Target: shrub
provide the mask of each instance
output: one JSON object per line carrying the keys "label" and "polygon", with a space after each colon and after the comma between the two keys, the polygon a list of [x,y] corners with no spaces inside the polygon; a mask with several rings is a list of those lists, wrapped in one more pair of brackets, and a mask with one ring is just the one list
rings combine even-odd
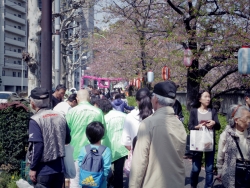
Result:
{"label": "shrub", "polygon": [[0,188],[17,188],[16,181],[17,181],[21,178],[20,177],[16,172],[12,174],[4,172],[3,171],[0,175]]}
{"label": "shrub", "polygon": [[1,170],[4,170],[8,172],[20,171],[20,166],[21,160],[25,159],[26,152],[25,149],[28,144],[28,133],[27,135],[29,117],[28,108],[23,104],[19,102],[11,102],[13,103],[1,104],[0,105],[0,161],[0,166]]}

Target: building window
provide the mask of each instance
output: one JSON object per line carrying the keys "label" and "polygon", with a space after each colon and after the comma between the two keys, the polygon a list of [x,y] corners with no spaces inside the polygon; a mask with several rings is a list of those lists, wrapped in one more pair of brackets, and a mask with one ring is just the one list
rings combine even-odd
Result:
{"label": "building window", "polygon": [[2,70],[2,76],[5,76],[5,70]]}
{"label": "building window", "polygon": [[18,41],[21,41],[21,38],[18,38]]}
{"label": "building window", "polygon": [[18,14],[18,17],[21,18],[21,15]]}
{"label": "building window", "polygon": [[16,64],[16,61],[14,61],[14,64]]}
{"label": "building window", "polygon": [[18,49],[18,53],[21,53],[21,49]]}
{"label": "building window", "polygon": [[15,40],[16,40],[15,36],[14,39]]}
{"label": "building window", "polygon": [[21,29],[21,26],[18,26],[18,29]]}
{"label": "building window", "polygon": [[[16,52],[16,49],[14,49],[14,52]],[[11,51],[11,50],[10,49],[10,51]]]}
{"label": "building window", "polygon": [[16,72],[13,72],[13,77],[16,77]]}
{"label": "building window", "polygon": [[21,61],[18,61],[18,64],[21,65]]}
{"label": "building window", "polygon": [[15,13],[14,16],[17,16]]}
{"label": "building window", "polygon": [[18,72],[18,77],[21,77],[21,72]]}
{"label": "building window", "polygon": [[24,76],[26,79],[28,75],[26,69],[24,72]]}
{"label": "building window", "polygon": [[19,6],[21,6],[21,3],[18,3]]}
{"label": "building window", "polygon": [[13,27],[16,28],[16,26]]}

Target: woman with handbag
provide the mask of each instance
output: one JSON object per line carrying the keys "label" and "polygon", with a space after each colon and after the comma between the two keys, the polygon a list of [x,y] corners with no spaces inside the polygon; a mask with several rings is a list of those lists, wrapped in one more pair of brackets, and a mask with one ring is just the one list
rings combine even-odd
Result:
{"label": "woman with handbag", "polygon": [[250,114],[247,107],[242,105],[231,105],[228,114],[228,121],[229,125],[225,129],[220,136],[218,151],[217,158],[217,163],[218,173],[217,178],[221,179],[223,185],[227,188],[250,188],[250,162],[249,164],[250,158],[250,129],[249,125],[250,121]]}
{"label": "woman with handbag", "polygon": [[[196,99],[198,100],[194,103],[193,108],[190,112],[189,124],[188,125],[189,130],[198,130],[202,128],[202,126],[206,126],[209,129],[213,131],[214,139],[214,146],[215,144],[215,130],[219,130],[220,129],[220,125],[217,114],[216,110],[211,108],[211,100],[210,93],[207,91],[203,91],[198,94],[198,95]],[[201,169],[203,152],[195,151],[193,151],[192,164],[192,168],[190,177],[191,181],[191,186],[192,188],[196,188],[198,183],[199,174]],[[214,152],[215,154],[214,148],[213,151],[205,152],[205,169],[206,173],[205,182],[205,188],[210,187],[212,186],[213,180]]]}

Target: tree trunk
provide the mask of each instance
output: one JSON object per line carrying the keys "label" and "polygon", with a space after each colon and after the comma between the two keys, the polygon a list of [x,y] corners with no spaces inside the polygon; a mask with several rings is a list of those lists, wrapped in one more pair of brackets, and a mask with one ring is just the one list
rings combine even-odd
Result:
{"label": "tree trunk", "polygon": [[191,108],[191,106],[196,98],[199,91],[200,85],[198,78],[199,80],[199,72],[198,67],[199,69],[199,63],[197,59],[196,59],[192,61],[192,66],[188,69],[187,74],[187,99],[186,103],[187,105],[187,109],[190,110]]}
{"label": "tree trunk", "polygon": [[29,28],[28,47],[28,51],[29,57],[24,59],[29,67],[28,72],[28,94],[30,94],[31,90],[35,88],[36,87],[40,86],[41,80],[41,75],[40,52],[40,40],[41,26],[40,28],[41,12],[38,6],[38,0],[28,0],[28,18]]}

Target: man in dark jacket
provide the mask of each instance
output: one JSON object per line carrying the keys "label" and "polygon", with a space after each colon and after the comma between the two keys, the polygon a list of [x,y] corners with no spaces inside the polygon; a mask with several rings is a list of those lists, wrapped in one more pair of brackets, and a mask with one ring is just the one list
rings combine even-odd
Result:
{"label": "man in dark jacket", "polygon": [[70,136],[70,131],[67,125],[66,120],[60,113],[52,110],[48,109],[49,103],[49,93],[47,89],[38,87],[31,91],[30,100],[30,104],[32,109],[37,112],[31,117],[29,124],[29,136],[28,161],[30,164],[30,170],[29,174],[30,178],[34,183],[36,188],[62,188],[64,180],[64,174],[65,170],[63,158],[65,155],[65,144],[69,143],[71,139]]}
{"label": "man in dark jacket", "polygon": [[127,105],[127,103],[123,101],[122,102],[121,96],[120,94],[116,94],[115,96],[115,100],[111,102],[113,103],[112,104],[113,108],[119,111],[124,112],[124,109],[129,110],[130,110],[130,111],[134,109],[134,108],[132,105],[131,107]]}
{"label": "man in dark jacket", "polygon": [[182,113],[182,107],[179,101],[176,99],[174,104],[173,107],[175,114],[182,123],[184,121],[184,117]]}
{"label": "man in dark jacket", "polygon": [[66,90],[66,87],[64,85],[60,84],[56,86],[56,90],[55,91],[52,95],[52,109],[59,103],[63,101]]}

